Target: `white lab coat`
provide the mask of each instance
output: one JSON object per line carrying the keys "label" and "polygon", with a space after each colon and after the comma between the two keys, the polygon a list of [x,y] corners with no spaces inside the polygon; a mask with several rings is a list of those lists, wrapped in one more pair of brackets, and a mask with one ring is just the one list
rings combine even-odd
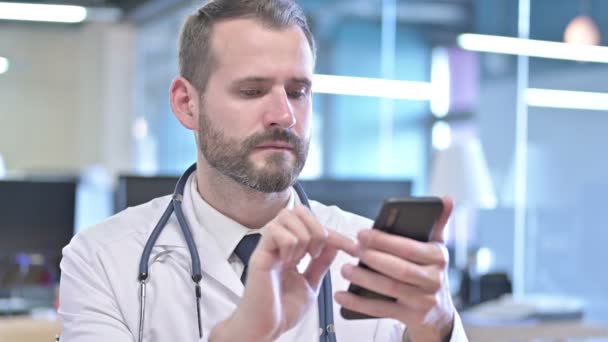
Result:
{"label": "white lab coat", "polygon": [[[138,266],[145,242],[171,199],[167,196],[137,207],[130,208],[75,236],[63,252],[59,315],[62,322],[61,342],[109,342],[136,341],[138,334],[140,301],[139,297]],[[191,259],[176,218],[173,214],[151,253],[145,315],[144,341],[199,341],[194,288],[190,275]],[[227,318],[238,306],[244,287],[207,230],[196,226],[196,217],[193,211],[191,187],[188,183],[184,196],[183,208],[197,245],[203,271],[201,308],[202,312],[203,341],[207,341],[211,330],[217,323]],[[334,316],[337,340],[341,342],[360,341],[401,341],[404,329],[403,325],[391,319],[347,321],[339,313],[340,308],[334,301]],[[354,238],[357,230],[371,226],[372,221],[311,200],[312,211],[322,224]],[[280,338],[281,342],[294,341],[309,342],[318,340],[318,309],[315,303],[302,321]],[[340,268],[345,262],[357,262],[345,253],[339,253],[331,268],[333,291],[347,289],[348,283],[340,274]],[[458,317],[451,340],[457,342],[467,340]]]}

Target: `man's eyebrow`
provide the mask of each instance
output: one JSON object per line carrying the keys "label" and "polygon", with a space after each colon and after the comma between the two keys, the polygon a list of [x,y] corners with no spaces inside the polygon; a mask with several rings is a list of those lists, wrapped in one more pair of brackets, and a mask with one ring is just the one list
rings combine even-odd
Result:
{"label": "man's eyebrow", "polygon": [[248,76],[246,77],[240,78],[233,81],[232,83],[238,84],[239,83],[244,83],[248,82],[253,83],[260,83],[271,82],[272,80],[273,79],[264,77],[256,76]]}
{"label": "man's eyebrow", "polygon": [[312,85],[312,81],[310,78],[306,77],[294,77],[296,78],[291,78],[291,80],[292,82],[302,84],[308,87],[311,87]]}
{"label": "man's eyebrow", "polygon": [[[237,79],[232,82],[233,84],[248,83],[268,83],[273,81],[273,79],[268,77],[254,76],[249,76]],[[311,88],[312,83],[311,79],[307,77],[294,77],[290,79],[290,82],[304,85]]]}

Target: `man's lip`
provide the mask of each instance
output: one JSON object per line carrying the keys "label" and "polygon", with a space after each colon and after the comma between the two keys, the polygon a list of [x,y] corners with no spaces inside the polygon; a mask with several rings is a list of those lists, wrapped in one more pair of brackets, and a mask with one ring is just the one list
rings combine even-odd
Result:
{"label": "man's lip", "polygon": [[262,144],[255,147],[258,148],[262,149],[266,148],[283,149],[288,149],[290,150],[294,148],[289,144],[285,143],[268,143],[266,144]]}

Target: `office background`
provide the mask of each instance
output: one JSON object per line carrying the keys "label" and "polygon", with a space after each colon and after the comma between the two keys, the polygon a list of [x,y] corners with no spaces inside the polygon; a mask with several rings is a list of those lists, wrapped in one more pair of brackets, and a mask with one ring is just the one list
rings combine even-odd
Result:
{"label": "office background", "polygon": [[[318,42],[317,74],[419,82],[391,98],[321,93],[314,95],[314,127],[310,158],[302,178],[309,179],[377,180],[411,182],[411,195],[428,195],[437,155],[453,146],[475,142],[482,150],[482,161],[471,167],[485,169],[490,181],[475,188],[493,199],[489,201],[465,198],[470,222],[465,240],[477,266],[482,265],[485,272],[505,272],[513,282],[514,289],[523,294],[539,293],[574,297],[584,301],[585,318],[608,324],[608,276],[606,272],[608,224],[604,214],[608,184],[608,64],[470,51],[458,38],[464,33],[511,37],[522,36],[520,1],[511,0],[302,0]],[[123,1],[66,1],[91,9],[84,23],[68,24],[0,20],[0,55],[9,61],[5,72],[0,74],[0,154],[4,160],[7,179],[66,176],[80,179],[74,221],[76,232],[114,212],[115,190],[120,175],[178,175],[195,159],[194,138],[173,117],[168,102],[168,87],[176,72],[176,41],[183,17],[199,6],[200,2],[175,0]],[[529,39],[562,42],[567,25],[578,15],[590,16],[599,31],[599,45],[608,46],[608,0],[530,0]],[[448,108],[442,105],[445,86],[452,97]],[[547,97],[543,90],[571,91]],[[407,93],[430,89],[413,100]],[[587,96],[577,101],[576,92],[586,92]]]}

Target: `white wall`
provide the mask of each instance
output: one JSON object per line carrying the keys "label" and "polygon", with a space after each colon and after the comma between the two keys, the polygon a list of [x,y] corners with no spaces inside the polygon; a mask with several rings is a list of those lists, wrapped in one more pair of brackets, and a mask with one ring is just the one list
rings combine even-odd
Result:
{"label": "white wall", "polygon": [[101,164],[113,171],[129,169],[131,157],[132,82],[134,29],[127,25],[94,23],[73,26],[67,25],[28,23],[0,23],[0,55],[9,58],[11,66],[8,72],[0,76],[0,152],[5,158],[9,171],[78,171],[95,164]]}

